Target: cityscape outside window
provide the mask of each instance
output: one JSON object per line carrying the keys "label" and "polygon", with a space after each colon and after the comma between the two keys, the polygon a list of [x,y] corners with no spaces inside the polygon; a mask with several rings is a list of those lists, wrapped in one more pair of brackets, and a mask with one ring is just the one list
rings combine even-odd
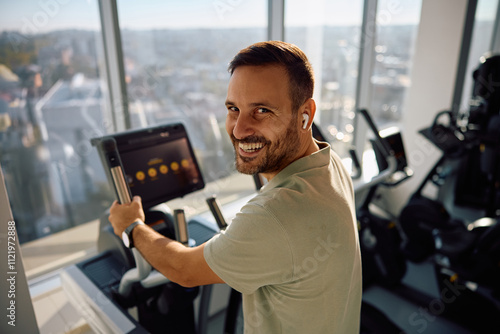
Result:
{"label": "cityscape outside window", "polygon": [[371,80],[372,89],[370,110],[379,127],[387,126],[391,123],[397,123],[402,119],[406,94],[411,85],[410,78],[414,48],[420,16],[421,0],[402,0],[398,1],[388,0],[379,0],[377,8],[376,29],[376,39],[373,52],[374,64]]}
{"label": "cityscape outside window", "polygon": [[0,163],[3,171],[19,239],[22,244],[93,220],[109,206],[113,198],[107,183],[95,149],[91,147],[89,139],[109,132],[108,110],[104,101],[102,47],[99,13],[96,1],[32,1],[18,2],[0,1]]}

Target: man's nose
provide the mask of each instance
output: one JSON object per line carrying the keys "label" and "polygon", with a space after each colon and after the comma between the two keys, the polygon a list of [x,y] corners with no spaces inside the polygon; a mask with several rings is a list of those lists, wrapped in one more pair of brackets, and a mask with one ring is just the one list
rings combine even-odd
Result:
{"label": "man's nose", "polygon": [[232,131],[234,136],[238,139],[242,139],[255,134],[255,120],[250,116],[243,113],[242,114],[241,112],[236,120]]}

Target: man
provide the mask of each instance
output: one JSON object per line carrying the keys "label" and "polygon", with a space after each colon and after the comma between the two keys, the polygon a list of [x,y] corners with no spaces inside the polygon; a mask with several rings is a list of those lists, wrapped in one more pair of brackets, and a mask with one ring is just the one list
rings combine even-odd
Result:
{"label": "man", "polygon": [[[231,76],[228,88],[226,104],[227,110],[226,128],[235,148],[237,170],[247,174],[261,173],[268,181],[257,196],[243,207],[226,230],[200,246],[189,248],[162,236],[142,224],[136,226],[132,233],[134,245],[154,267],[171,280],[185,286],[225,283],[242,293],[245,333],[358,333],[361,298],[361,263],[355,216],[352,182],[339,157],[333,152],[328,144],[314,141],[311,126],[316,107],[312,98],[314,82],[311,66],[302,51],[293,45],[282,42],[265,42],[255,44],[239,52],[229,65]],[[117,235],[136,220],[144,220],[140,199],[136,197],[130,205],[112,204],[110,219]]]}

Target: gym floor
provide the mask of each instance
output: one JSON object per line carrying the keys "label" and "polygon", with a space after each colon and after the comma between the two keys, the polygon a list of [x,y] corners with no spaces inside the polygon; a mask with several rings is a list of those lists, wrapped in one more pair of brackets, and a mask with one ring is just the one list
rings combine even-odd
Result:
{"label": "gym floor", "polygon": [[[402,287],[397,287],[393,290],[378,286],[371,286],[364,292],[363,299],[379,309],[400,328],[405,334],[472,334],[477,332],[467,328],[443,316],[446,305],[440,299],[433,266],[429,261],[419,264],[408,263],[408,270],[402,282]],[[420,293],[426,298],[418,298]]]}

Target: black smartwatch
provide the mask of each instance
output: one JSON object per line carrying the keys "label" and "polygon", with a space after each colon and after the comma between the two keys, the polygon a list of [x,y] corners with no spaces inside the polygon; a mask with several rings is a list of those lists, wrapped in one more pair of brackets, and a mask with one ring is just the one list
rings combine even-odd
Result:
{"label": "black smartwatch", "polygon": [[122,233],[122,240],[124,244],[127,248],[133,248],[134,246],[133,242],[132,233],[133,229],[138,225],[144,225],[145,223],[140,220],[137,220],[134,222],[125,229]]}

